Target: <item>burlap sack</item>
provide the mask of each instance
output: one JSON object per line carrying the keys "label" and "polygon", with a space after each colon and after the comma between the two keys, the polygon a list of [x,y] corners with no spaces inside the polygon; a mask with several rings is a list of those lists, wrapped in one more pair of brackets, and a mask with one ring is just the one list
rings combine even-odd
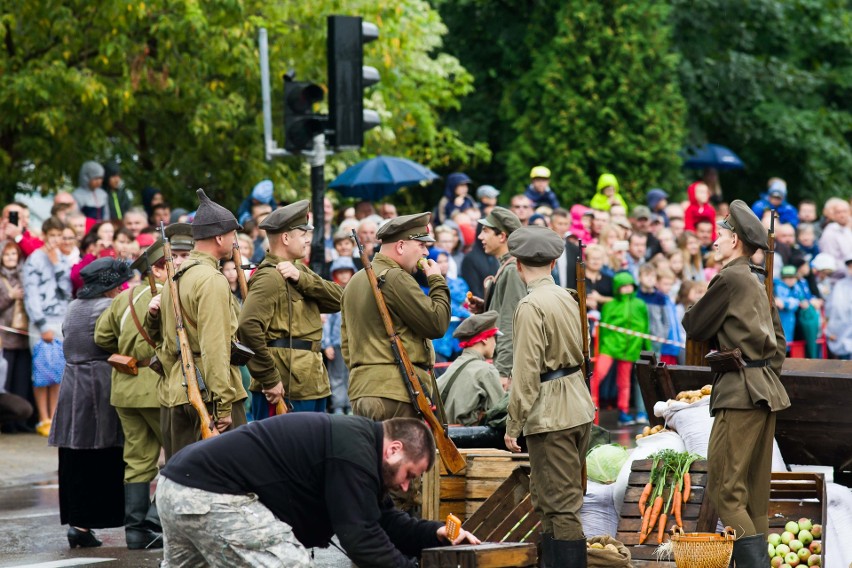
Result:
{"label": "burlap sack", "polygon": [[609,536],[597,536],[586,540],[588,544],[599,543],[603,545],[612,544],[619,550],[616,552],[606,549],[601,549],[587,548],[587,564],[588,568],[632,568],[631,555],[629,550],[619,541]]}

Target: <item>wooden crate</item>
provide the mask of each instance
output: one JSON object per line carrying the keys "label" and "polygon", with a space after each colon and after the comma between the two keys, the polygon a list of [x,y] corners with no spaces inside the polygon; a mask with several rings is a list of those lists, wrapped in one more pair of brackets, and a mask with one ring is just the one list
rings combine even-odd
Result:
{"label": "wooden crate", "polygon": [[438,459],[440,466],[435,468],[439,474],[438,480],[433,476],[424,476],[423,485],[423,518],[444,521],[449,513],[453,513],[463,521],[469,518],[501,485],[519,465],[529,465],[529,458],[527,453],[514,454],[505,450],[489,449],[459,449],[466,459],[467,465],[463,471],[454,475],[449,473]]}
{"label": "wooden crate", "polygon": [[769,523],[771,532],[782,532],[785,524],[789,521],[797,521],[801,518],[809,518],[815,523],[823,525],[823,552],[826,548],[825,535],[825,526],[827,518],[827,501],[824,475],[820,473],[804,472],[774,472],[772,476],[769,509]]}
{"label": "wooden crate", "polygon": [[539,527],[540,521],[532,506],[529,488],[529,465],[517,467],[488,499],[463,524],[464,529],[474,534],[483,541],[498,542],[519,542],[538,543],[540,539]]}
{"label": "wooden crate", "polygon": [[537,550],[535,545],[530,543],[484,543],[479,545],[462,545],[458,546],[426,549],[421,552],[421,568],[509,568],[537,566]]}
{"label": "wooden crate", "polygon": [[[639,561],[657,561],[653,554],[658,545],[656,528],[643,544],[639,544],[639,532],[642,520],[639,514],[638,504],[642,491],[650,476],[650,471],[653,464],[652,460],[638,460],[633,462],[615,538],[620,541],[630,550],[632,558],[637,561],[636,566],[640,566]],[[682,509],[683,527],[685,532],[715,532],[718,519],[709,499],[704,499],[707,480],[707,461],[700,460],[692,464],[690,471],[692,487],[689,499]],[[674,523],[666,520],[667,529]],[[664,499],[668,498],[667,490],[664,494]],[[664,542],[668,535],[667,531]]]}

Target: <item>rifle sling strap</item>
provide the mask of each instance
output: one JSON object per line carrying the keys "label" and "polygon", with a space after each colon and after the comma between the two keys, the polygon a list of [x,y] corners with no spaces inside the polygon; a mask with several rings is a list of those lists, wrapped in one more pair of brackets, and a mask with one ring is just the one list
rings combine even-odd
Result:
{"label": "rifle sling strap", "polygon": [[472,358],[460,365],[458,369],[456,369],[454,373],[448,380],[444,387],[440,393],[442,401],[446,401],[449,394],[451,390],[458,378],[467,365],[477,359]]}
{"label": "rifle sling strap", "polygon": [[128,306],[131,316],[136,327],[142,337],[151,347],[156,349],[156,345],[147,332],[146,332],[139,319],[134,306],[133,292],[137,286],[135,285],[130,289],[129,296],[129,306]]}

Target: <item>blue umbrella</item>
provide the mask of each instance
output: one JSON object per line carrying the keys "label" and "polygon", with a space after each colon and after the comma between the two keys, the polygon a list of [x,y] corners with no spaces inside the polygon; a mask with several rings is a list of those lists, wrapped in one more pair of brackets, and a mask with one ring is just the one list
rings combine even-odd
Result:
{"label": "blue umbrella", "polygon": [[379,156],[358,163],[350,167],[329,184],[329,188],[334,189],[346,197],[355,197],[371,201],[378,201],[403,187],[417,184],[423,181],[430,181],[440,177],[427,168],[408,159],[385,156]]}
{"label": "blue umbrella", "polygon": [[718,170],[722,170],[743,169],[745,166],[741,159],[729,148],[715,144],[707,144],[697,148],[690,148],[685,153],[685,158],[684,167],[694,169],[714,168]]}

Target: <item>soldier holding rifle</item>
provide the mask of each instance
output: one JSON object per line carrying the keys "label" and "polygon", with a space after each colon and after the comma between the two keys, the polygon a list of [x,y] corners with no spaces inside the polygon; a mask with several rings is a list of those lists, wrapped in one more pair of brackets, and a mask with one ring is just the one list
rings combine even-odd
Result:
{"label": "soldier holding rifle", "polygon": [[304,258],[310,246],[312,226],[308,220],[309,201],[303,200],[273,211],[259,226],[268,234],[269,250],[252,277],[239,319],[239,331],[242,342],[256,353],[248,364],[252,377],[250,391],[257,393],[252,399],[252,414],[256,420],[270,416],[270,409],[285,397],[295,411],[325,412],[327,400],[331,393],[328,375],[321,353],[322,324],[320,314],[338,312],[343,289],[337,284],[323,279],[299,261]]}
{"label": "soldier holding rifle", "polygon": [[771,300],[767,304],[767,291],[752,271],[749,259],[757,249],[768,249],[767,234],[760,221],[743,201],[735,200],[730,206],[730,214],[718,224],[718,237],[713,246],[715,259],[724,266],[710,283],[706,294],[686,312],[683,322],[687,335],[699,341],[712,341],[720,351],[707,357],[711,369],[715,374],[709,410],[715,417],[708,448],[708,482],[707,491],[723,523],[734,528],[740,538],[734,543],[733,558],[738,568],[762,567],[766,565],[766,539],[771,471],[771,459],[777,412],[791,406],[779,377],[787,349],[777,310]]}
{"label": "soldier holding rifle", "polygon": [[175,330],[178,329],[171,290],[176,289],[188,345],[192,353],[191,363],[203,379],[198,384],[206,408],[215,421],[215,428],[220,433],[246,423],[243,401],[247,396],[242,384],[238,369],[230,364],[232,343],[237,331],[238,306],[226,278],[219,270],[219,262],[232,257],[234,231],[241,228],[230,211],[212,201],[199,189],[197,193],[201,203],[192,222],[192,230],[195,246],[189,257],[175,273],[174,286],[166,287],[162,295],[154,298],[149,305],[146,327],[155,342],[162,341],[158,354],[165,371],[163,405],[161,412],[161,426],[167,460],[182,448],[200,439],[204,428],[209,434],[209,425],[201,423],[198,411],[190,404],[187,385],[191,378],[183,376],[186,365],[182,362]]}
{"label": "soldier holding rifle", "polygon": [[562,239],[548,227],[528,226],[514,231],[508,240],[509,253],[517,259],[518,273],[529,293],[519,301],[514,317],[514,359],[505,438],[506,447],[512,452],[521,452],[517,439],[522,433],[526,436],[531,468],[530,487],[533,505],[541,519],[542,543],[542,566],[548,568],[564,567],[583,568],[587,565],[585,537],[579,515],[583,502],[582,473],[589,444],[594,407],[582,373],[584,358],[579,305],[569,291],[557,285],[552,276],[553,267],[565,248]]}
{"label": "soldier holding rifle", "polygon": [[[431,393],[433,383],[430,371],[434,361],[434,352],[429,339],[442,337],[450,324],[450,304],[449,289],[435,261],[423,259],[427,252],[427,244],[435,242],[427,230],[431,214],[423,213],[398,217],[387,222],[376,234],[382,244],[372,263],[397,334],[400,338],[421,384]],[[388,344],[388,338],[366,272],[358,271],[344,290],[342,302],[341,350],[350,371],[350,397],[354,414],[378,420],[394,417],[416,417],[417,413],[406,385],[401,378],[398,365]],[[429,294],[425,295],[412,275],[417,267],[421,262],[429,287]]]}

